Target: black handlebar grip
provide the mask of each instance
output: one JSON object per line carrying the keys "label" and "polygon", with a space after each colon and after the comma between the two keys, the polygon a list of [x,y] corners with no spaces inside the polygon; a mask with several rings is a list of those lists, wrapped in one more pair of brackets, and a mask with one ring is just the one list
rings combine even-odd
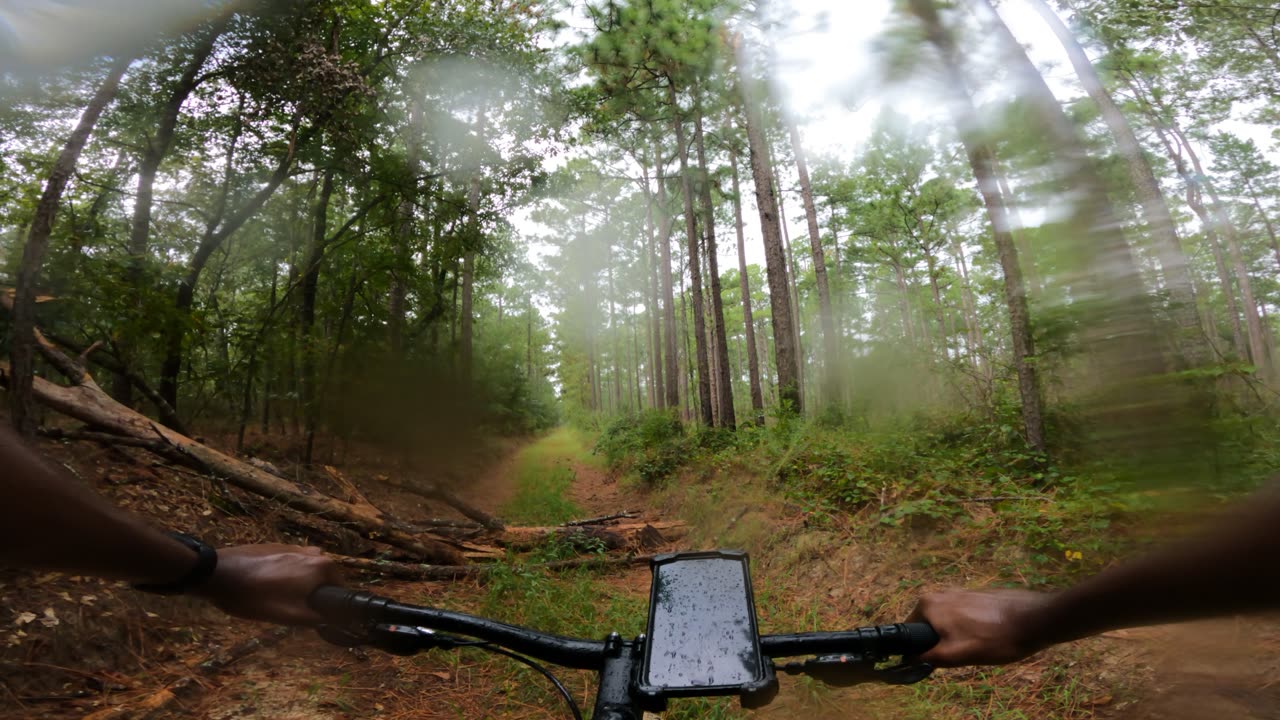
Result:
{"label": "black handlebar grip", "polygon": [[355,602],[358,592],[334,585],[324,585],[315,589],[308,598],[307,602],[309,606],[323,617],[326,622],[334,624],[348,623],[355,619],[357,614]]}
{"label": "black handlebar grip", "polygon": [[902,654],[906,656],[916,656],[928,651],[938,644],[940,639],[937,633],[930,624],[922,622],[914,622],[898,624],[902,634],[903,647]]}

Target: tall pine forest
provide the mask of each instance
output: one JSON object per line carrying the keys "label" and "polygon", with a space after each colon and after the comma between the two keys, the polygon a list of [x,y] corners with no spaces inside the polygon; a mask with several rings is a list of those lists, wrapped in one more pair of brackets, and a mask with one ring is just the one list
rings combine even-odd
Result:
{"label": "tall pine forest", "polygon": [[954,513],[956,498],[1167,489],[1173,483],[1234,492],[1257,484],[1279,461],[1277,319],[1280,314],[1280,43],[1274,9],[1262,3],[1080,0],[898,0],[849,9],[713,0],[538,1],[312,0],[254,5],[207,3],[200,17],[90,56],[68,47],[63,64],[0,69],[0,256],[3,260],[3,378],[11,424],[26,436],[132,435],[134,445],[197,443],[244,455],[274,445],[303,466],[336,462],[352,443],[395,449],[460,442],[465,435],[529,435],[567,424],[598,435],[597,453],[651,486],[676,481],[706,458],[761,458],[770,477],[823,513],[876,505],[887,522]]}

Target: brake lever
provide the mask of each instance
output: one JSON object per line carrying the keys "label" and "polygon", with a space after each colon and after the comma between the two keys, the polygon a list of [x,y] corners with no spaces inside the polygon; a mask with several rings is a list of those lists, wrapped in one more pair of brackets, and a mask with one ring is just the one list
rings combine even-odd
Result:
{"label": "brake lever", "polygon": [[808,675],[828,685],[836,687],[847,687],[861,683],[876,682],[895,685],[913,684],[927,678],[935,668],[928,663],[904,662],[888,668],[878,669],[874,660],[870,657],[854,654],[820,656],[778,666],[777,670],[791,674],[801,674]]}

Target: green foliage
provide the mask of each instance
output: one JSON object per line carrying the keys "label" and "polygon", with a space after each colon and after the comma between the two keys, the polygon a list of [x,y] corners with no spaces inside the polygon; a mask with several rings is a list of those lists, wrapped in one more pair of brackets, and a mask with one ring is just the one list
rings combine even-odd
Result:
{"label": "green foliage", "polygon": [[633,471],[648,486],[658,485],[672,475],[679,467],[690,459],[690,452],[697,445],[696,438],[691,438],[674,412],[665,410],[650,410],[620,417],[606,427],[597,440],[594,452],[603,455],[610,468],[616,471]]}

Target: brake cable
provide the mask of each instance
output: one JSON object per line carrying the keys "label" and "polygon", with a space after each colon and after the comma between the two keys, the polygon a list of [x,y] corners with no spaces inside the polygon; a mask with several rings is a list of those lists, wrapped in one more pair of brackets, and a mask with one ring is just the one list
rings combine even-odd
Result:
{"label": "brake cable", "polygon": [[535,670],[552,682],[555,688],[568,705],[575,720],[584,720],[580,708],[568,690],[558,678],[543,666],[528,657],[515,653],[488,641],[468,639],[445,633],[440,633],[425,627],[393,624],[377,624],[360,634],[336,626],[319,626],[319,633],[325,640],[341,646],[352,647],[363,645],[373,646],[391,654],[408,656],[433,649],[453,649],[467,647],[483,650],[513,659]]}
{"label": "brake cable", "polygon": [[487,642],[479,642],[468,645],[513,659],[539,672],[546,678],[551,681],[558,692],[568,705],[575,720],[583,720],[582,712],[571,694],[559,679],[543,666],[531,659]]}

